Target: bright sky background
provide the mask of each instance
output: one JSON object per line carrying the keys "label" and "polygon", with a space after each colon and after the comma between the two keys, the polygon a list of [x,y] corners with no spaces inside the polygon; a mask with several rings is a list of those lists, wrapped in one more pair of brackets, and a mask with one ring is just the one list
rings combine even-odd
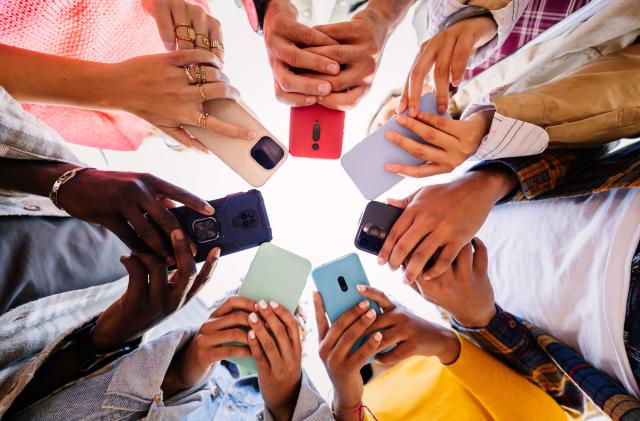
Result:
{"label": "bright sky background", "polygon": [[[309,259],[314,267],[356,250],[353,243],[359,217],[367,203],[343,170],[338,161],[314,160],[291,157],[261,190],[264,197],[273,232],[273,243]],[[262,123],[284,143],[288,144],[289,108],[277,102],[273,92],[273,80],[262,38],[251,32],[243,10],[237,8],[232,0],[212,0],[212,12],[223,24],[225,51],[225,72],[242,94],[243,99],[258,115]],[[191,152],[176,152],[165,146],[161,139],[148,139],[137,152],[105,152],[103,158],[97,151],[79,147],[73,147],[81,158],[97,167],[105,167],[104,156],[108,160],[110,169],[149,172],[189,190],[208,200],[250,189],[249,185],[214,156],[206,156]],[[365,136],[367,127],[374,113],[391,90],[402,86],[417,50],[416,37],[411,22],[413,15],[411,11],[389,40],[372,90],[356,109],[347,113],[343,152],[348,150]],[[383,289],[424,317],[438,320],[436,309],[402,283],[402,276],[378,265],[374,256],[359,252],[371,283]],[[209,305],[226,291],[237,288],[256,250],[250,250],[222,258],[213,279],[199,296]],[[317,356],[317,343],[314,329],[305,344],[305,367],[322,393],[327,395],[330,386],[322,365]],[[405,180],[378,200],[384,201],[388,197],[403,197],[423,185],[448,180],[450,175],[425,180]],[[313,283],[310,278],[302,298],[310,328],[315,328],[312,309],[309,305]]]}

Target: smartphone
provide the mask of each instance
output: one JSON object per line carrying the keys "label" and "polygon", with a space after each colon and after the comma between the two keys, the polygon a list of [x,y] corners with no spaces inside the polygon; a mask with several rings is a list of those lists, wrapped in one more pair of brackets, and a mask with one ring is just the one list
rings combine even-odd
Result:
{"label": "smartphone", "polygon": [[[237,294],[257,301],[262,300],[268,302],[273,300],[286,308],[292,313],[294,313],[307,281],[311,268],[309,260],[269,243],[264,243],[259,247]],[[239,366],[243,374],[257,373],[254,358],[235,358],[230,360]]]}
{"label": "smartphone", "polygon": [[244,104],[230,99],[220,98],[204,103],[204,111],[221,120],[254,130],[257,134],[255,139],[250,140],[228,137],[204,128],[193,126],[186,126],[187,130],[234,171],[254,187],[261,187],[277,171],[287,158],[288,152],[285,146],[261,124],[248,107]]}
{"label": "smartphone", "polygon": [[[395,163],[414,166],[420,165],[424,162],[387,140],[383,135],[390,129],[421,143],[425,143],[418,135],[399,125],[396,121],[396,116],[368,136],[346,153],[341,160],[341,164],[349,176],[366,199],[372,200],[387,191],[405,177],[386,171],[383,166],[388,163]],[[430,92],[422,96],[420,100],[420,111],[432,114],[437,114],[437,106],[434,94]],[[449,118],[448,114],[443,114],[444,117]],[[406,115],[407,111],[401,114]]]}
{"label": "smartphone", "polygon": [[214,215],[210,216],[203,215],[187,207],[180,207],[169,209],[176,217],[189,237],[197,247],[197,253],[194,258],[196,262],[204,261],[210,250],[216,247],[220,247],[222,256],[251,248],[272,240],[272,233],[262,194],[257,190],[251,190],[246,192],[233,194],[219,199],[207,202],[215,209]]}
{"label": "smartphone", "polygon": [[382,247],[387,236],[393,226],[402,213],[403,209],[379,202],[375,201],[371,201],[367,205],[360,219],[358,229],[354,243],[356,248],[371,254],[377,255]]}
{"label": "smartphone", "polygon": [[292,107],[290,113],[290,129],[289,150],[292,156],[301,157],[327,159],[337,159],[341,157],[343,139],[345,112],[343,111],[330,109],[318,104],[304,107]]}
{"label": "smartphone", "polygon": [[[326,314],[332,324],[341,315],[365,299],[369,302],[369,308],[374,309],[378,315],[383,312],[376,302],[361,295],[356,288],[357,284],[370,285],[362,264],[357,254],[351,253],[315,268],[312,273],[312,277],[317,290],[321,295]],[[366,336],[357,341],[352,351],[357,350],[370,336]],[[390,347],[380,352],[387,352],[394,347]]]}

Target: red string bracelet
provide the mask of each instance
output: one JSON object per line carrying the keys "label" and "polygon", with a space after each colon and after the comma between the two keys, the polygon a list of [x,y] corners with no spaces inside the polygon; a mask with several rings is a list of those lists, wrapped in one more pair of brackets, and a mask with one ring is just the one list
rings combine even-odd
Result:
{"label": "red string bracelet", "polygon": [[365,411],[369,413],[373,419],[374,421],[378,421],[378,420],[374,413],[365,405],[361,403],[361,404],[351,411],[339,413],[340,412],[334,412],[334,416],[340,417],[352,415],[355,413],[359,414],[358,415],[358,419],[359,421],[363,420],[363,416]]}

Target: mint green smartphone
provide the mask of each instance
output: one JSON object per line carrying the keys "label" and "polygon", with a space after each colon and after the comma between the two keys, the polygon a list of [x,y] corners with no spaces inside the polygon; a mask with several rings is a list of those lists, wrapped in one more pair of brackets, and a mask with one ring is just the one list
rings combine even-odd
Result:
{"label": "mint green smartphone", "polygon": [[[278,302],[293,314],[304,289],[311,270],[311,264],[309,260],[269,243],[263,243],[258,249],[241,286],[237,294],[257,301],[261,300]],[[236,358],[230,360],[239,366],[242,375],[256,374],[257,368],[253,358]]]}

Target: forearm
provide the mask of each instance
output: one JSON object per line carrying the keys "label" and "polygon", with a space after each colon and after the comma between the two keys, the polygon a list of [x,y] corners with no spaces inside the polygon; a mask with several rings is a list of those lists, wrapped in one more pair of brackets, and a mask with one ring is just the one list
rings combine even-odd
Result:
{"label": "forearm", "polygon": [[394,31],[398,24],[401,22],[409,8],[415,3],[415,0],[370,0],[366,9],[364,10],[375,12],[382,20],[381,24],[387,25],[387,35]]}
{"label": "forearm", "polygon": [[466,173],[461,180],[466,183],[477,184],[479,191],[483,192],[483,196],[487,203],[496,204],[513,193],[515,189],[519,186],[518,179],[514,173],[507,168],[499,165],[487,165],[485,166],[476,168],[476,170]]}
{"label": "forearm", "polygon": [[111,64],[98,63],[62,57],[41,53],[0,44],[0,84],[14,97],[19,101],[65,105],[92,108],[112,108],[107,94],[112,90],[109,76]]}
{"label": "forearm", "polygon": [[17,160],[0,158],[0,188],[43,196],[48,196],[55,181],[59,177],[65,172],[78,166],[73,164],[47,161],[37,161]]}

